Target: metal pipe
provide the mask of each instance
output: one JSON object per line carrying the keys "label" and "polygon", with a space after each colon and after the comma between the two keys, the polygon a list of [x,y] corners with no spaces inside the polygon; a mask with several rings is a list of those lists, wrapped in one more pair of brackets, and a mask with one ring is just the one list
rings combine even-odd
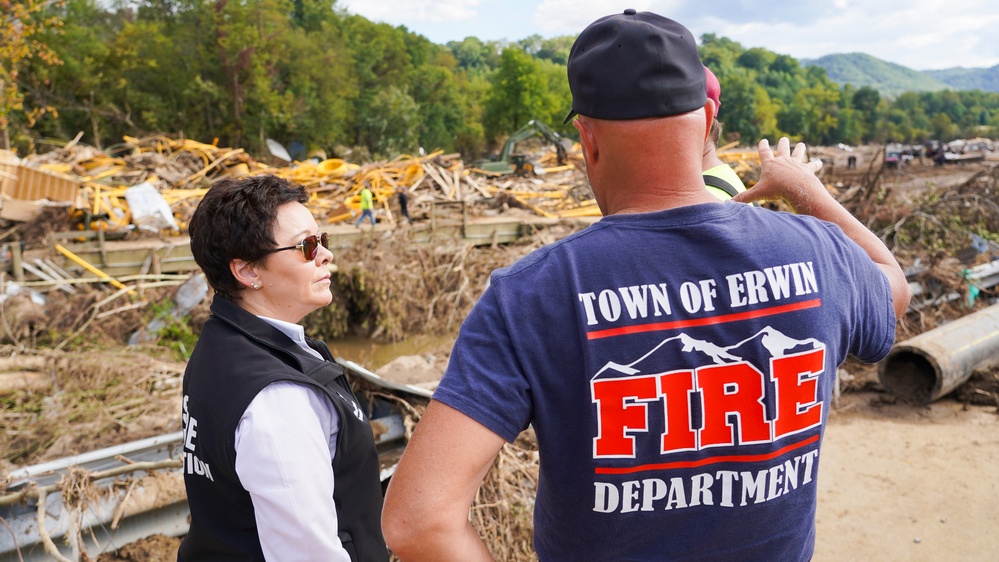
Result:
{"label": "metal pipe", "polygon": [[999,360],[999,305],[994,305],[953,321],[896,345],[880,365],[879,378],[882,385],[890,392],[907,401],[926,404],[945,396],[967,380],[975,369]]}

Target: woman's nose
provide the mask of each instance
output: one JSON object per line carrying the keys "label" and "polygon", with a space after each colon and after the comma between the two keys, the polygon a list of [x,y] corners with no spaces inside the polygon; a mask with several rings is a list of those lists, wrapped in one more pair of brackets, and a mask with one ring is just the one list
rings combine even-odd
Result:
{"label": "woman's nose", "polygon": [[321,264],[325,264],[331,262],[334,256],[331,250],[320,245],[318,249],[317,255],[317,259],[319,259]]}

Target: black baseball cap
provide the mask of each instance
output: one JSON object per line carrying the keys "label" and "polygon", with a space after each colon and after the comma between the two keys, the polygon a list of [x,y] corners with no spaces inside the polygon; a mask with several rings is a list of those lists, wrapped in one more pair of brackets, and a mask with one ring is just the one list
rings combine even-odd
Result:
{"label": "black baseball cap", "polygon": [[692,33],[679,23],[651,12],[638,12],[628,8],[623,13],[604,17],[593,22],[579,34],[570,51],[567,67],[568,81],[572,97],[572,107],[563,124],[579,113],[597,119],[624,120],[678,115],[703,107],[706,102],[706,77]]}

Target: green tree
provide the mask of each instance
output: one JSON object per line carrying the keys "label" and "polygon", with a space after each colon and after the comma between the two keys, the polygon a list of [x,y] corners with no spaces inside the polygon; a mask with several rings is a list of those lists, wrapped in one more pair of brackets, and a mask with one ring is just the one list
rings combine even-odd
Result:
{"label": "green tree", "polygon": [[371,146],[376,157],[387,158],[404,153],[415,153],[418,145],[416,121],[419,108],[415,101],[398,87],[393,86],[378,92],[371,101],[370,110],[361,122],[361,129],[364,136],[374,141]]}
{"label": "green tree", "polygon": [[9,127],[14,113],[22,114],[27,128],[33,126],[38,116],[47,111],[56,111],[51,107],[31,107],[25,112],[23,102],[24,96],[20,89],[18,73],[27,60],[37,58],[49,65],[62,64],[54,51],[37,38],[47,30],[58,28],[62,22],[55,12],[56,8],[62,7],[62,0],[0,0],[0,138],[3,148],[11,149]]}
{"label": "green tree", "polygon": [[853,135],[845,133],[850,138],[843,141],[853,144],[871,140],[877,127],[877,122],[880,117],[880,109],[882,102],[879,92],[870,86],[864,86],[851,93],[844,86],[844,99],[850,99],[849,107],[855,112],[854,120],[859,123],[855,130],[861,136],[855,139]]}
{"label": "green tree", "polygon": [[733,71],[737,66],[736,61],[743,51],[742,45],[724,37],[709,33],[701,35],[701,43],[699,50],[703,64],[709,68],[718,76]]}
{"label": "green tree", "polygon": [[350,15],[343,20],[344,37],[354,59],[353,71],[358,87],[358,96],[354,104],[358,124],[352,142],[358,145],[373,148],[381,143],[380,139],[367,136],[379,129],[359,124],[377,122],[385,117],[372,114],[382,110],[383,103],[375,104],[374,97],[380,92],[384,92],[393,88],[399,92],[406,92],[408,85],[409,71],[413,65],[404,37],[406,32],[385,24],[378,24],[356,15]]}
{"label": "green tree", "polygon": [[856,110],[849,107],[840,107],[837,123],[837,128],[833,137],[837,142],[841,142],[853,145],[861,143],[863,138],[867,131],[867,127],[862,115]]}
{"label": "green tree", "polygon": [[308,33],[312,33],[323,32],[331,22],[337,21],[336,15],[334,11],[335,6],[335,2],[331,2],[322,0],[293,0],[293,12],[291,15],[292,23],[297,27],[302,29]]}
{"label": "green tree", "polygon": [[834,144],[839,124],[838,120],[840,95],[838,90],[818,86],[799,90],[792,104],[784,108],[780,115],[780,125],[782,129],[791,132],[793,137],[814,144]]}
{"label": "green tree", "polygon": [[930,133],[933,138],[948,141],[958,138],[960,130],[957,124],[954,123],[946,113],[937,113],[930,118]]}
{"label": "green tree", "polygon": [[[774,57],[769,69],[773,72],[789,74],[796,74],[801,68],[800,63],[795,59],[788,55],[782,54]],[[825,71],[818,67],[809,67],[812,68],[816,68],[822,71],[823,76]]]}
{"label": "green tree", "polygon": [[853,93],[852,100],[852,107],[868,115],[872,114],[876,110],[881,99],[879,92],[875,89],[869,86],[862,86]]}
{"label": "green tree", "polygon": [[116,36],[109,53],[108,67],[112,68],[108,74],[106,103],[117,115],[126,129],[138,129],[146,131],[172,131],[174,126],[184,123],[186,119],[176,120],[185,110],[182,93],[187,84],[195,78],[187,65],[170,63],[180,59],[179,44],[168,35],[168,25],[160,21],[143,20],[132,23],[128,23]]}
{"label": "green tree", "polygon": [[[2,121],[21,147],[42,135],[70,139],[82,130],[96,146],[119,142],[122,136],[166,133],[260,151],[267,136],[335,153],[345,147],[386,157],[420,148],[462,151],[467,158],[482,155],[489,144],[532,119],[541,119],[563,133],[576,136],[571,126],[560,124],[570,104],[564,68],[573,37],[545,39],[534,35],[514,44],[468,38],[441,46],[407,30],[352,15],[322,0],[0,0],[0,76]],[[999,94],[988,92],[907,93],[888,100],[872,88],[837,87],[818,66],[803,67],[791,57],[759,48],[744,49],[738,42],[712,34],[704,34],[699,48],[702,59],[721,80],[725,137],[749,143],[790,133],[814,143],[877,141],[916,141],[936,137],[995,135],[999,128]],[[24,33],[25,9],[32,9],[30,35]]]}
{"label": "green tree", "polygon": [[468,37],[459,42],[453,40],[446,45],[452,51],[460,68],[472,71],[487,71],[497,67],[499,58],[496,52],[494,43],[486,43],[475,37]]}
{"label": "green tree", "polygon": [[557,114],[560,107],[559,98],[551,89],[554,77],[550,66],[546,67],[542,62],[526,53],[521,48],[511,47],[503,51],[500,62],[500,67],[492,77],[492,89],[485,101],[484,122],[487,138],[495,139],[501,134],[512,132],[532,119],[542,119],[550,121],[552,116]]}
{"label": "green tree", "polygon": [[112,39],[115,32],[113,23],[106,12],[96,5],[93,0],[69,0],[61,11],[62,26],[47,31],[39,36],[64,64],[50,65],[38,59],[29,60],[21,76],[26,96],[25,103],[33,107],[57,107],[59,112],[49,112],[40,117],[34,128],[36,133],[54,138],[72,138],[79,130],[91,133],[83,138],[99,147],[102,139],[100,130],[106,117],[101,108],[107,86],[105,82],[105,69]]}
{"label": "green tree", "polygon": [[216,47],[223,71],[224,81],[230,96],[232,113],[230,135],[235,146],[263,147],[267,131],[274,126],[280,127],[288,123],[294,98],[281,82],[273,79],[278,72],[278,65],[290,26],[288,15],[292,10],[288,0],[253,0],[246,2],[220,2],[216,4],[215,16]]}
{"label": "green tree", "polygon": [[539,40],[533,51],[527,51],[532,55],[539,59],[548,61],[563,66],[567,65],[569,53],[575,40],[575,36],[561,36],[553,38]]}
{"label": "green tree", "polygon": [[720,121],[724,123],[725,136],[729,139],[737,139],[746,144],[753,144],[762,138],[775,136],[779,134],[776,117],[779,107],[764,89],[753,80],[751,73],[741,69],[734,72],[718,76],[722,89],[722,108],[719,114]]}
{"label": "green tree", "polygon": [[492,86],[488,78],[481,73],[467,72],[459,72],[455,78],[458,89],[461,93],[457,100],[465,117],[461,128],[455,132],[455,149],[468,157],[477,157],[483,155],[486,151],[485,129],[483,125],[483,105],[478,101],[486,99]]}
{"label": "green tree", "polygon": [[915,93],[903,93],[895,100],[889,113],[889,119],[893,133],[888,140],[903,142],[914,142],[930,139],[930,122],[925,107],[923,98]]}
{"label": "green tree", "polygon": [[269,136],[285,142],[297,141],[310,148],[323,148],[329,155],[335,145],[351,137],[355,126],[354,103],[358,97],[358,85],[353,70],[354,66],[353,57],[336,27],[331,22],[322,22],[317,31],[310,32],[303,28],[293,30],[284,37],[281,53],[294,53],[293,57],[283,56],[274,63],[272,81],[284,88],[290,97],[286,118],[272,120],[267,130]]}
{"label": "green tree", "polygon": [[777,54],[771,51],[761,48],[752,48],[743,52],[737,59],[738,64],[743,67],[755,70],[759,72],[763,72],[769,69],[774,63],[777,58]]}

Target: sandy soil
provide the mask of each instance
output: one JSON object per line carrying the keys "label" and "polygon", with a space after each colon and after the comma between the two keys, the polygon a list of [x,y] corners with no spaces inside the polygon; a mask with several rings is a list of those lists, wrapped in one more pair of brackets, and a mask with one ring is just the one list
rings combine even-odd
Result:
{"label": "sandy soil", "polygon": [[872,561],[989,561],[999,559],[999,445],[999,415],[996,407],[967,406],[946,398],[926,407],[884,403],[879,393],[844,394],[839,409],[831,412],[820,464],[818,522],[815,562]]}

